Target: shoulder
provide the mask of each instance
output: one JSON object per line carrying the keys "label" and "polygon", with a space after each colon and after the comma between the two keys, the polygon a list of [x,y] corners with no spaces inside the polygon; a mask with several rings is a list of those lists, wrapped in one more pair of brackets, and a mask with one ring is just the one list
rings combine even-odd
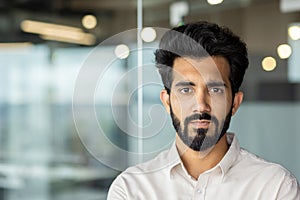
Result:
{"label": "shoulder", "polygon": [[170,150],[166,150],[161,152],[153,158],[147,161],[128,168],[120,175],[123,175],[124,176],[128,174],[133,175],[146,174],[150,173],[154,173],[165,169],[173,163],[177,161],[176,157],[170,156]]}
{"label": "shoulder", "polygon": [[127,193],[124,187],[125,184],[120,175],[119,175],[113,182],[110,187],[108,192],[107,199],[110,200],[123,200],[127,199]]}
{"label": "shoulder", "polygon": [[284,176],[293,177],[291,173],[284,167],[281,165],[277,163],[271,162],[264,159],[246,150],[241,148],[239,158],[238,160],[240,164],[246,168],[246,169],[255,171],[257,170],[261,171],[262,170],[263,172],[267,171],[271,173],[274,173],[279,174]]}
{"label": "shoulder", "polygon": [[152,184],[158,184],[159,180],[164,177],[167,173],[168,166],[172,165],[172,160],[170,161],[168,154],[168,150],[162,152],[154,158],[148,161],[128,168],[119,175],[117,177],[113,182],[110,187],[108,194],[108,199],[126,199],[131,196],[134,191],[142,191],[144,186],[146,185],[148,186]]}
{"label": "shoulder", "polygon": [[268,161],[244,149],[241,148],[240,151],[237,161],[237,167],[247,171],[251,174],[251,172],[254,173],[262,174],[266,175],[267,174],[274,175],[274,174],[282,176],[293,177],[291,173],[285,168],[281,165],[273,162]]}
{"label": "shoulder", "polygon": [[277,199],[300,199],[300,191],[299,184],[297,180],[293,174],[281,165],[276,163],[265,160],[256,155],[251,153],[244,149],[241,149],[239,157],[236,166],[236,170],[240,170],[242,173],[236,173],[242,175],[243,178],[250,181],[252,179],[251,183],[256,183],[254,184],[263,188],[272,188],[273,191],[277,193]]}
{"label": "shoulder", "polygon": [[228,169],[230,176],[237,177],[242,177],[245,179],[252,179],[256,180],[260,177],[263,179],[262,182],[268,178],[272,179],[285,177],[289,179],[295,179],[291,173],[281,165],[276,163],[267,161],[243,148],[241,148],[239,144],[235,135],[233,134],[227,134],[227,141],[231,144],[230,148],[225,156],[225,163]]}

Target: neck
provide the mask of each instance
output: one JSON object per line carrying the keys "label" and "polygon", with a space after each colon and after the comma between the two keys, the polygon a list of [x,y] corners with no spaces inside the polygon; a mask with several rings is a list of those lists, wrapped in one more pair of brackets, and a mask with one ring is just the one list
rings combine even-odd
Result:
{"label": "neck", "polygon": [[182,142],[182,141],[177,134],[176,137],[176,145],[182,161],[187,171],[194,179],[198,179],[199,175],[217,165],[222,159],[226,153],[228,149],[229,146],[226,139],[226,134],[224,134],[217,144],[213,147],[203,152],[195,151],[191,149]]}

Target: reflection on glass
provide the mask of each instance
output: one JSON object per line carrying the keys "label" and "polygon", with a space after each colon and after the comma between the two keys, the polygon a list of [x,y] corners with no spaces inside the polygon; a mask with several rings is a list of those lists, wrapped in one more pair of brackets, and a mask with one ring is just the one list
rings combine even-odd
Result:
{"label": "reflection on glass", "polygon": [[[0,120],[1,129],[0,136],[1,140],[0,153],[0,199],[8,200],[21,199],[105,199],[107,187],[117,172],[106,167],[92,157],[86,150],[79,139],[73,122],[72,105],[72,94],[77,73],[81,64],[91,49],[57,49],[53,54],[53,60],[49,61],[50,50],[44,46],[35,46],[25,52],[23,50],[15,49],[11,51],[1,51],[0,57],[2,61],[0,66],[1,76]],[[116,133],[120,130],[113,130],[114,125],[111,120],[106,119],[106,126],[112,133]],[[88,127],[88,121],[80,122]]]}

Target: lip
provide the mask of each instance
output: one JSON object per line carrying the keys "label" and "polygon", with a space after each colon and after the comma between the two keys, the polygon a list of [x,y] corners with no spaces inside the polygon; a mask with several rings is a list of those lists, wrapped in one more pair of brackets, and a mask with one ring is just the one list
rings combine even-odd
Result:
{"label": "lip", "polygon": [[190,122],[191,125],[196,128],[208,128],[211,122],[210,120],[194,120]]}

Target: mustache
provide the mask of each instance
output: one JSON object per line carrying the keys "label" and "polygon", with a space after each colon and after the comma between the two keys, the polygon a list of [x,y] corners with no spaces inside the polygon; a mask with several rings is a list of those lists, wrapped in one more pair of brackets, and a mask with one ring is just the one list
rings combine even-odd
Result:
{"label": "mustache", "polygon": [[206,113],[197,113],[195,114],[194,114],[186,118],[185,121],[186,124],[190,122],[190,121],[197,120],[211,120],[212,118],[212,116],[210,114]]}

